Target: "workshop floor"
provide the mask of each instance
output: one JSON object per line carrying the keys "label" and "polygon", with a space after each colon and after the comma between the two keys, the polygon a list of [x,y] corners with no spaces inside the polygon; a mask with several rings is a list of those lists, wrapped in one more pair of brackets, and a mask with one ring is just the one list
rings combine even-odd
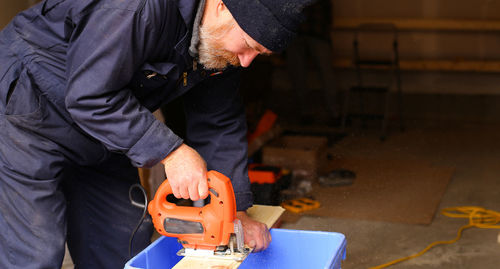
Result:
{"label": "workshop floor", "polygon": [[[500,138],[500,126],[450,123],[427,124],[407,123],[406,132],[391,131],[387,141],[379,142],[377,133],[372,131],[352,134],[330,149],[334,155],[340,152],[344,154],[363,155],[373,158],[421,158],[437,164],[454,166],[456,170],[438,208],[461,206],[481,206],[494,211],[500,211]],[[284,223],[281,228],[339,232],[346,235],[347,243],[347,257],[342,266],[343,269],[368,268],[419,252],[429,244],[435,241],[454,239],[457,231],[468,220],[448,218],[437,213],[431,225],[414,225],[332,218],[302,217],[295,223]],[[389,268],[420,269],[500,268],[500,230],[471,228],[465,231],[462,238],[455,244],[436,247],[420,257],[395,265]]]}

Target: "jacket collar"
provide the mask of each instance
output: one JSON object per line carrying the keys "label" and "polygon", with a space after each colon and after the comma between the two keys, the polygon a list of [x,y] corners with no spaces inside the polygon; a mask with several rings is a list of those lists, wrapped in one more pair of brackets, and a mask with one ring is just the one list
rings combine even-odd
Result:
{"label": "jacket collar", "polygon": [[186,24],[188,31],[191,31],[195,14],[199,3],[199,0],[177,0],[180,13],[184,20]]}
{"label": "jacket collar", "polygon": [[189,49],[189,53],[192,57],[197,58],[198,56],[198,47],[200,40],[200,27],[201,23],[204,13],[206,0],[200,0],[199,4],[197,8],[196,15],[194,19],[192,30],[192,36]]}
{"label": "jacket collar", "polygon": [[189,47],[192,35],[193,23],[196,12],[199,4],[199,0],[177,0],[178,9],[183,19],[186,26],[186,33],[174,48],[181,55],[182,55],[187,65],[190,66],[193,59],[191,57],[188,52]]}

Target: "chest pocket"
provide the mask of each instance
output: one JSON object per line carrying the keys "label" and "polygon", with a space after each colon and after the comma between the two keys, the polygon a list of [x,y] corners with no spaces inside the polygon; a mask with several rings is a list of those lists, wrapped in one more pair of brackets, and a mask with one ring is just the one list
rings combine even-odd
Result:
{"label": "chest pocket", "polygon": [[25,69],[20,75],[18,79],[12,82],[7,93],[5,113],[6,116],[21,118],[21,117],[37,119],[41,117],[41,111],[40,96],[36,85],[31,77]]}
{"label": "chest pocket", "polygon": [[157,109],[169,96],[174,94],[180,77],[180,72],[178,66],[173,63],[146,63],[135,73],[129,85],[129,87],[132,91],[134,95],[139,101],[141,104],[151,110]]}
{"label": "chest pocket", "polygon": [[41,12],[41,16],[42,14],[44,16],[58,5],[65,1],[66,0],[45,0],[42,6]]}

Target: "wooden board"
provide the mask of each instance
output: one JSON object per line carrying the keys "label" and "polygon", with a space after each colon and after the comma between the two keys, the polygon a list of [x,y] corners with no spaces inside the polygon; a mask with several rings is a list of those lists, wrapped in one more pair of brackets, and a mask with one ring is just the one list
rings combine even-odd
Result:
{"label": "wooden board", "polygon": [[[201,269],[231,269],[238,268],[241,263],[237,261],[231,260],[225,260],[212,257],[185,257],[172,269],[190,269],[194,268]],[[248,215],[252,218],[267,225],[268,228],[271,228],[279,219],[285,210],[281,207],[277,206],[272,206],[254,205],[253,207],[247,210]]]}
{"label": "wooden board", "polygon": [[285,209],[279,206],[254,205],[253,207],[247,210],[247,214],[253,219],[263,223],[269,228],[272,228],[274,224],[278,221],[282,214],[284,213]]}
{"label": "wooden board", "polygon": [[174,266],[173,269],[191,269],[195,268],[204,269],[231,269],[238,268],[241,263],[233,260],[225,260],[205,257],[201,258],[195,257],[185,257]]}

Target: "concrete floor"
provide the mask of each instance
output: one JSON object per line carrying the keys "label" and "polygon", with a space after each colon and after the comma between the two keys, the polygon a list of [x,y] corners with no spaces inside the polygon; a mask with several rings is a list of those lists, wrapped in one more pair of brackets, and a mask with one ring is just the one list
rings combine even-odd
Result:
{"label": "concrete floor", "polygon": [[[418,159],[424,159],[439,165],[450,165],[457,168],[439,207],[440,208],[459,206],[481,206],[494,211],[500,211],[500,140],[500,126],[448,123],[427,124],[407,123],[407,130],[403,133],[392,131],[387,141],[382,144],[378,139],[378,134],[373,132],[352,134],[331,149],[331,154],[372,157]],[[454,238],[458,229],[468,221],[464,219],[454,219],[443,216],[437,213],[431,225],[413,225],[331,218],[303,217],[295,223],[284,223],[281,228],[339,232],[346,235],[347,243],[347,257],[342,265],[342,269],[368,268],[419,252],[429,244],[439,240],[450,240]],[[395,265],[389,268],[421,269],[474,268],[500,268],[500,230],[471,228],[465,231],[462,238],[455,244],[436,247],[420,257]]]}

